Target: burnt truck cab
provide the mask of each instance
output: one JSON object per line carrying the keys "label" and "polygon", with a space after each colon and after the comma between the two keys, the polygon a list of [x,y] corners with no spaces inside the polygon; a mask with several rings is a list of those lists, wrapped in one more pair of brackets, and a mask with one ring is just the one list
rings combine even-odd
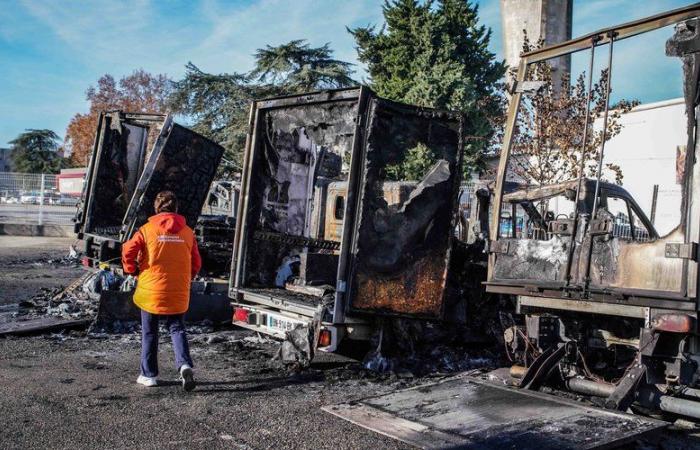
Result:
{"label": "burnt truck cab", "polygon": [[[700,354],[698,335],[698,241],[700,237],[700,167],[697,163],[697,125],[700,36],[700,4],[596,32],[567,42],[523,53],[514,84],[497,175],[489,238],[489,270],[486,292],[516,296],[518,313],[505,328],[506,351],[514,363],[512,373],[521,378],[520,387],[537,390],[546,382],[586,394],[604,397],[606,406],[623,410],[634,404],[700,418],[699,405],[688,400],[698,382]],[[587,56],[586,87],[591,89],[596,57],[602,53],[607,61],[600,85],[602,111],[593,115],[590,97],[585,121],[571,121],[567,126],[580,125],[580,140],[567,151],[578,157],[590,142],[595,142],[590,166],[583,157],[577,159],[579,177],[562,183],[545,183],[508,192],[505,182],[518,174],[518,168],[532,160],[532,153],[518,153],[518,144],[529,137],[523,114],[535,110],[542,83],[535,76],[538,67],[554,58],[570,57],[579,52]],[[667,27],[660,58],[679,65],[685,99],[685,117],[665,129],[682,129],[670,146],[660,139],[664,132],[657,119],[650,121],[638,115],[624,123],[636,129],[639,147],[613,146],[615,137],[606,144],[609,120],[623,120],[610,107],[614,48],[624,47],[628,38]],[[653,222],[634,199],[652,193],[650,218],[654,216],[659,185],[679,194],[666,200],[671,204],[665,210],[672,219]],[[662,143],[664,151],[677,152],[676,164],[667,170],[650,158],[643,168],[628,162],[645,148],[658,148]],[[612,182],[611,167],[623,168],[622,187]],[[627,74],[643,75],[644,61],[632,61],[641,65]]]}
{"label": "burnt truck cab", "polygon": [[[607,233],[611,236],[636,242],[646,242],[660,238],[657,231],[642,209],[628,191],[617,184],[585,178],[581,180],[576,179],[544,186],[524,187],[504,194],[502,198],[501,216],[498,229],[498,243],[492,251],[497,252],[499,248],[508,247],[508,251],[500,253],[506,255],[524,252],[517,250],[523,241],[528,240],[525,245],[535,258],[542,252],[539,246],[551,247],[553,255],[546,257],[546,261],[565,260],[567,255],[558,253],[566,250],[569,245],[574,227],[574,215],[578,215],[583,222],[592,216],[596,189],[598,189],[598,208],[597,217],[601,221],[595,224],[601,233]],[[516,258],[512,262],[514,272],[509,272],[509,261],[507,257],[501,257],[498,265],[499,277],[507,279],[529,278],[533,275],[521,272]],[[550,277],[554,280],[565,281],[565,272],[560,264],[544,264],[542,267],[548,272],[543,277]],[[548,208],[552,202],[556,202],[554,210]],[[557,242],[552,244],[539,244],[553,240]],[[577,229],[584,229],[585,223]],[[550,271],[557,271],[554,276]],[[581,194],[577,195],[580,186]]]}
{"label": "burnt truck cab", "polygon": [[[235,237],[230,287],[235,324],[282,338],[298,327],[320,328],[313,345],[325,351],[334,351],[343,339],[367,339],[372,317],[397,316],[438,320],[443,319],[447,276],[457,214],[462,147],[463,118],[460,114],[400,104],[379,98],[365,86],[257,101],[252,104]],[[419,180],[397,180],[391,176],[410,151],[420,146],[429,150],[436,162]]]}

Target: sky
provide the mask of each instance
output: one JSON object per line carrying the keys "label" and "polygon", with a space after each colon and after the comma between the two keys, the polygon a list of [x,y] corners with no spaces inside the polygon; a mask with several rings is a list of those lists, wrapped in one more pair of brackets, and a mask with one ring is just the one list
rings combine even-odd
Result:
{"label": "sky", "polygon": [[[208,73],[245,72],[251,69],[255,50],[266,45],[278,45],[294,39],[306,39],[315,47],[329,42],[336,58],[357,64],[355,79],[362,80],[367,74],[358,62],[354,42],[345,27],[382,25],[382,0],[126,0],[119,1],[48,0],[0,0],[0,147],[8,146],[8,142],[28,128],[52,129],[63,138],[68,121],[75,114],[89,110],[84,91],[107,72],[117,79],[140,68],[152,73],[164,73],[176,80],[183,76],[185,64],[190,61]],[[631,68],[613,71],[613,83],[617,95],[649,102],[682,96],[681,87],[677,80],[679,69],[667,69],[662,58],[649,58],[652,48],[662,55],[664,41],[671,33],[664,30],[640,42],[623,42],[615,51],[615,57],[630,64]],[[693,3],[679,0],[574,0],[573,36]],[[499,58],[503,59],[500,13],[500,0],[475,0],[479,5],[481,22],[493,30],[490,48]],[[574,57],[573,72],[577,73],[584,65],[583,55]]]}

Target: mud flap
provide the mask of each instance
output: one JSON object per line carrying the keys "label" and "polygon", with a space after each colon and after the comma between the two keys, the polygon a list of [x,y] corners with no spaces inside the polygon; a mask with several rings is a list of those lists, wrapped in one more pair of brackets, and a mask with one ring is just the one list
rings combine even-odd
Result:
{"label": "mud flap", "polygon": [[282,343],[275,358],[280,360],[294,370],[301,370],[309,367],[314,357],[319,337],[324,304],[320,304],[313,318],[308,325],[303,325],[299,324],[293,329],[286,332],[285,339]]}
{"label": "mud flap", "polygon": [[309,326],[297,324],[294,329],[286,332],[286,336],[279,349],[277,356],[279,360],[295,369],[301,369],[309,366],[314,357],[315,343],[314,335],[318,333],[314,331],[317,327],[312,324]]}
{"label": "mud flap", "polygon": [[617,446],[664,427],[667,423],[644,417],[590,407],[576,402],[542,393],[506,387],[464,375],[437,383],[425,385],[348,403],[323,407],[324,411],[365,428],[421,448],[499,449],[516,448],[520,450],[575,449],[607,448]]}

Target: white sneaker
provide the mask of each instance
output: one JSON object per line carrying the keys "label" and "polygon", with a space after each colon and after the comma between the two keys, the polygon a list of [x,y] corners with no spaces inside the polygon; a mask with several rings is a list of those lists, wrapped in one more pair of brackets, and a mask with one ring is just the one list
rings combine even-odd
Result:
{"label": "white sneaker", "polygon": [[192,369],[189,365],[185,364],[180,367],[180,373],[183,389],[186,391],[190,391],[194,389],[196,385],[194,378]]}
{"label": "white sneaker", "polygon": [[148,377],[143,375],[139,375],[137,379],[137,383],[147,387],[154,387],[158,385],[157,379],[154,377]]}

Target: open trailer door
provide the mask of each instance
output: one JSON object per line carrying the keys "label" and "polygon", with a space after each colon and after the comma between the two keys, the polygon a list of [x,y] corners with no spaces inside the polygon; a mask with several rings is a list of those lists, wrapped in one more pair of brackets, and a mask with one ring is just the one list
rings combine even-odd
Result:
{"label": "open trailer door", "polygon": [[153,205],[156,195],[163,190],[173,191],[178,199],[178,212],[186,218],[188,226],[194,228],[223,154],[223,147],[197,133],[175,123],[168,116],[136,188],[124,220],[125,227],[125,238],[129,238],[138,227],[146,223],[148,217],[154,214]]}
{"label": "open trailer door", "polygon": [[153,201],[159,191],[168,190],[175,192],[179,201],[179,211],[186,219],[189,226],[194,228],[224,150],[221,146],[190,130],[174,123],[169,116],[157,114],[127,113],[119,110],[100,114],[95,142],[88,169],[81,202],[76,215],[75,231],[80,239],[85,239],[85,253],[92,265],[102,262],[119,261],[121,243],[127,240],[153,213]]}
{"label": "open trailer door", "polygon": [[[442,319],[446,294],[447,276],[454,229],[457,218],[457,203],[461,174],[463,118],[460,114],[425,109],[396,103],[374,97],[369,103],[362,150],[354,154],[354,158],[361,158],[357,167],[359,171],[358,218],[354,223],[350,252],[347,300],[347,313],[390,315],[432,319]],[[400,164],[416,149],[428,152],[436,162],[425,170],[420,180],[406,180],[401,173]],[[413,181],[415,186],[408,196],[387,197],[384,184],[394,181]]]}

